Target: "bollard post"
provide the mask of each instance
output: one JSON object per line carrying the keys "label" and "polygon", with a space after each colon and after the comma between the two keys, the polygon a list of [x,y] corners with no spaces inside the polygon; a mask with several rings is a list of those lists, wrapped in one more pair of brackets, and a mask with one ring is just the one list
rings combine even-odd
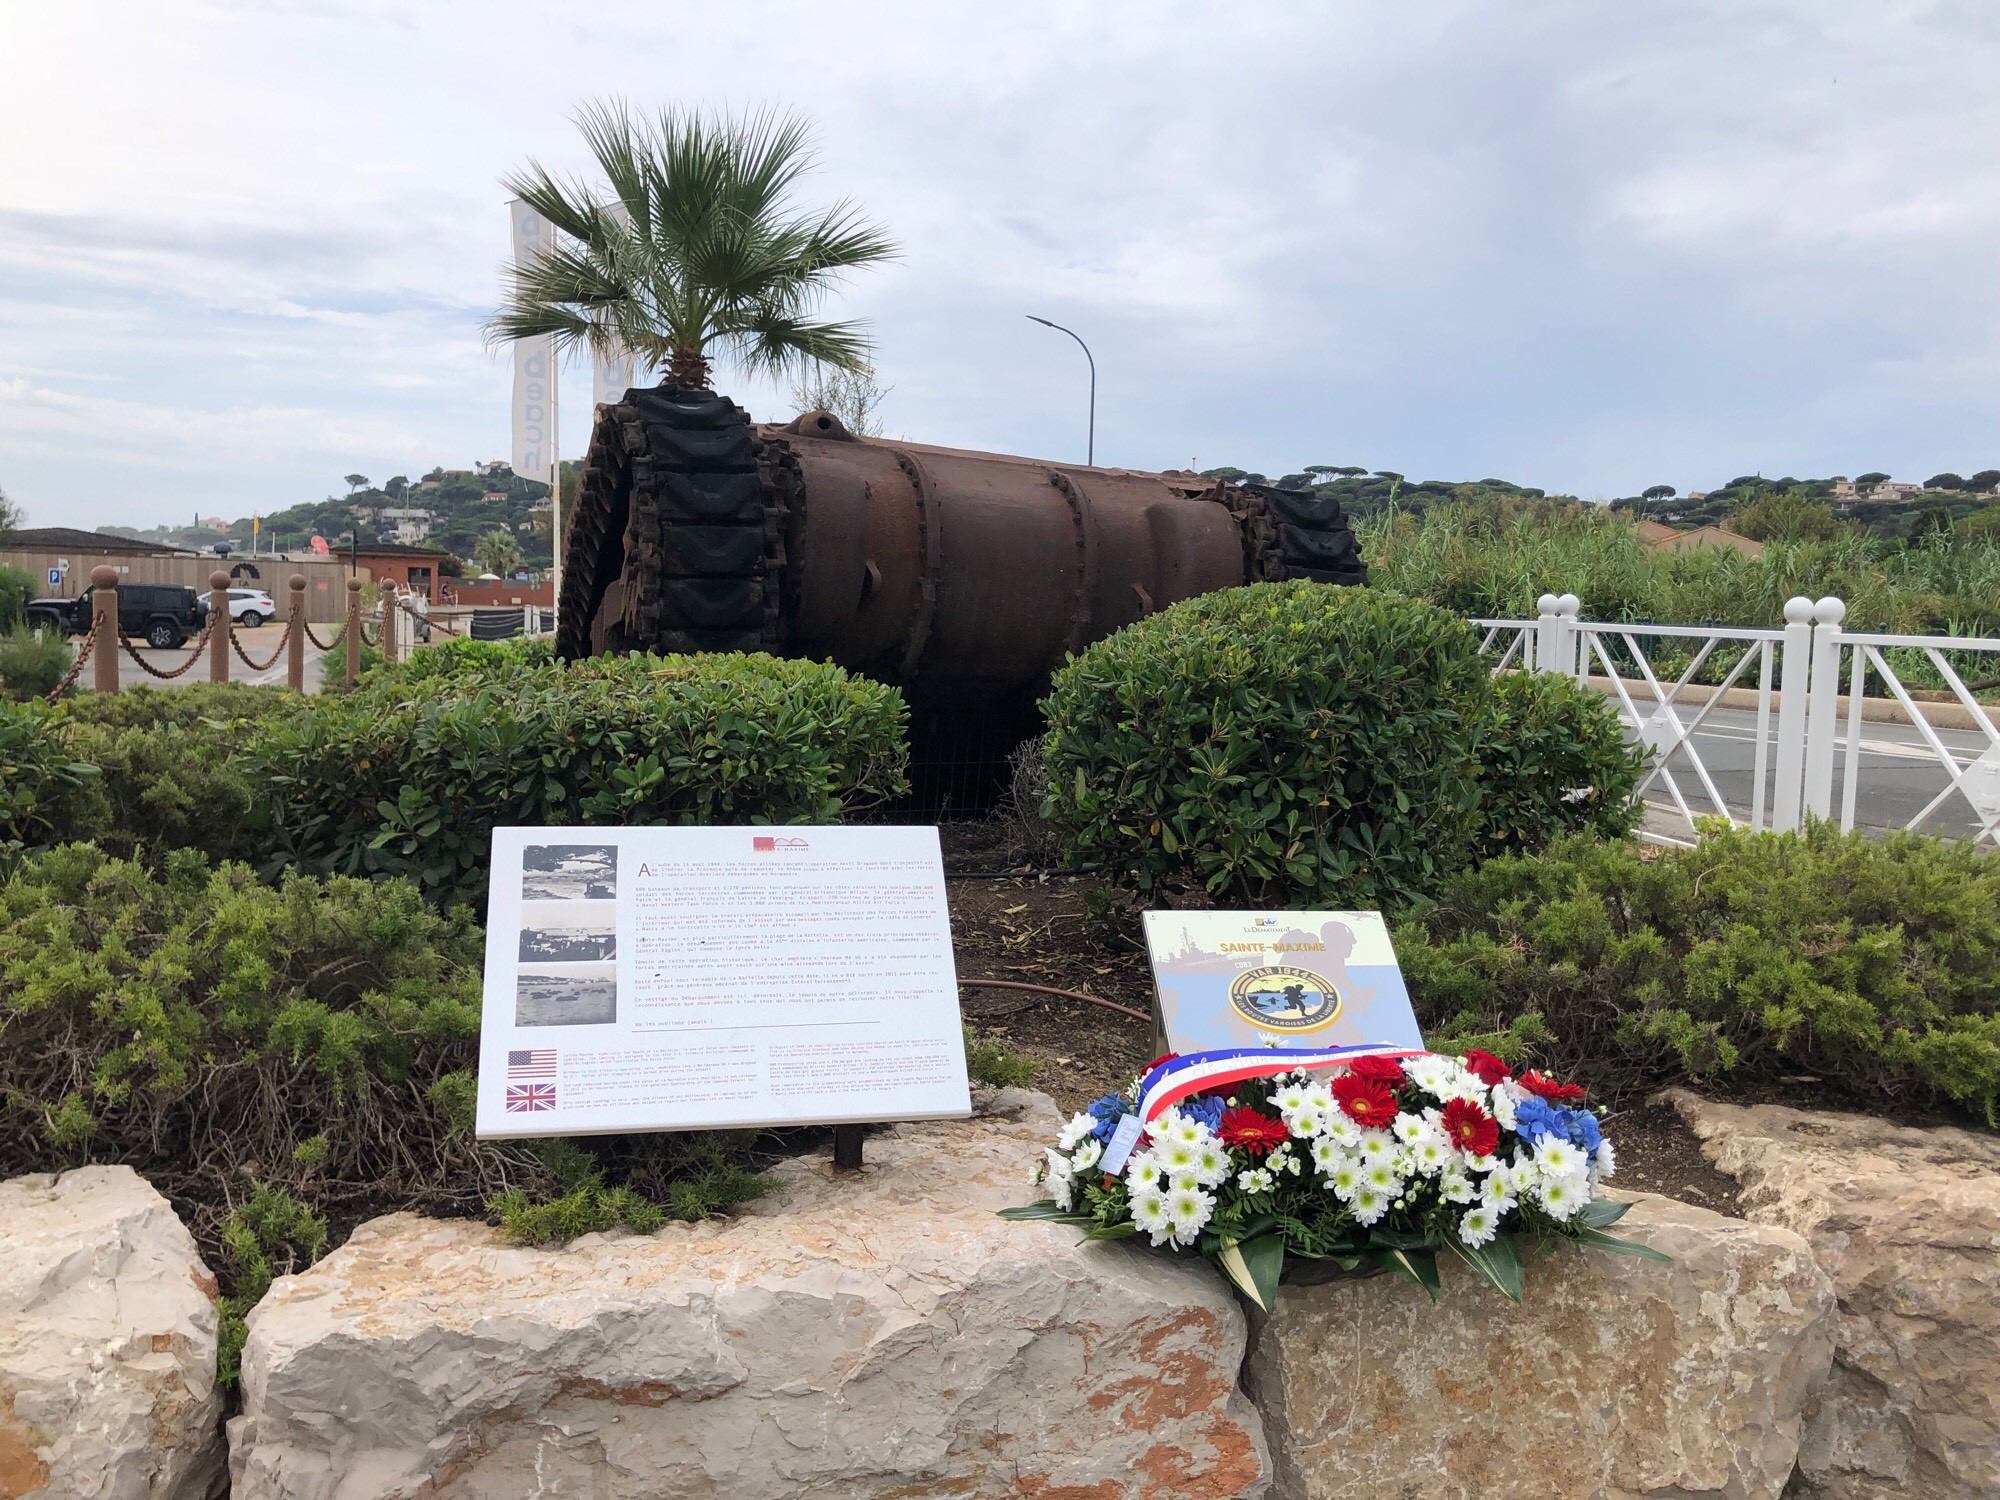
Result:
{"label": "bollard post", "polygon": [[386,662],[393,664],[398,660],[396,645],[396,586],[393,580],[383,580],[381,587],[381,607],[380,644]]}
{"label": "bollard post", "polygon": [[119,640],[117,572],[109,566],[97,566],[91,574],[93,615],[94,691],[115,694],[119,691]]}
{"label": "bollard post", "polygon": [[1805,775],[1808,687],[1814,601],[1801,596],[1788,600],[1784,607],[1785,624],[1780,662],[1779,712],[1769,829],[1774,832],[1795,831],[1799,826]]}
{"label": "bollard post", "polygon": [[229,681],[229,638],[233,626],[228,597],[229,575],[221,570],[214,570],[210,577],[210,612],[209,679],[211,683],[223,683]]}
{"label": "bollard post", "polygon": [[1557,670],[1557,655],[1561,624],[1559,613],[1560,598],[1552,593],[1545,593],[1536,600],[1538,614],[1531,652],[1523,663],[1524,668],[1534,672],[1543,673]]}
{"label": "bollard post", "polygon": [[1830,815],[1836,744],[1842,621],[1847,610],[1843,600],[1829,595],[1813,604],[1814,633],[1806,736],[1803,798],[1806,812],[1822,820]]}
{"label": "bollard post", "polygon": [[836,1171],[859,1171],[863,1165],[864,1127],[858,1124],[848,1125],[837,1125],[833,1127],[833,1164]]}
{"label": "bollard post", "polygon": [[352,686],[357,681],[359,672],[361,615],[360,597],[361,583],[357,577],[347,579],[346,650],[345,672],[347,685]]}
{"label": "bollard post", "polygon": [[1580,615],[1580,598],[1573,593],[1566,593],[1558,597],[1556,610],[1559,620],[1558,630],[1560,639],[1557,670],[1568,676],[1578,676],[1578,650],[1583,636],[1577,626]]}
{"label": "bollard post", "polygon": [[296,691],[304,691],[305,633],[305,593],[306,581],[302,574],[292,574],[289,580],[290,606],[290,626],[287,644],[287,686]]}

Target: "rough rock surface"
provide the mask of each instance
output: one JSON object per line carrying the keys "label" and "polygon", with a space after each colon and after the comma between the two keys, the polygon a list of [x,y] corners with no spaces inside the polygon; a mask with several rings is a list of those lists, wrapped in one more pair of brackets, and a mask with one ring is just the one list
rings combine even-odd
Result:
{"label": "rough rock surface", "polygon": [[1260,1423],[1236,1383],[1247,1331],[1234,1296],[1206,1265],[1171,1263],[1126,1244],[1082,1244],[1072,1228],[1000,1221],[994,1209],[1030,1198],[1026,1169],[1060,1122],[1043,1096],[1004,1091],[987,1117],[968,1123],[905,1125],[869,1138],[864,1174],[836,1181],[825,1157],[785,1164],[782,1191],[727,1224],[671,1225],[654,1236],[587,1236],[561,1252],[509,1247],[487,1227],[397,1215],[371,1222],[309,1272],[280,1280],[252,1315],[244,1365],[245,1415],[231,1425],[236,1500],[587,1495],[599,1500],[816,1495],[841,1500],[928,1496],[1119,1500],[1261,1496],[1268,1485]]}
{"label": "rough rock surface", "polygon": [[1641,1496],[1762,1500],[1779,1495],[1794,1467],[1805,1402],[1831,1363],[1832,1290],[1800,1237],[1661,1198],[1640,1198],[1615,1232],[1675,1256],[1672,1266],[1594,1252],[1531,1262],[1523,1305],[1516,1307],[1449,1259],[1441,1266],[1445,1289],[1434,1307],[1421,1288],[1383,1278],[1281,1288],[1275,1311],[1258,1320],[1244,1382],[1265,1415],[1274,1465],[1273,1500],[1621,1500]]}
{"label": "rough rock surface", "polygon": [[1884,1500],[1891,1496],[1949,1500],[2000,1496],[2000,1140],[1959,1129],[1909,1129],[1878,1118],[1771,1106],[1731,1107],[1676,1090],[1668,1095],[1702,1141],[1707,1156],[1741,1183],[1745,1217],[1803,1234],[1837,1289],[1839,1312],[1835,1368],[1826,1389],[1811,1407],[1800,1462],[1802,1493],[1831,1500]]}
{"label": "rough rock surface", "polygon": [[192,1238],[164,1198],[128,1167],[88,1166],[54,1176],[43,1174],[0,1182],[0,1497],[57,1500],[201,1500],[222,1476],[222,1397],[215,1387],[217,1346],[216,1283],[200,1259]]}

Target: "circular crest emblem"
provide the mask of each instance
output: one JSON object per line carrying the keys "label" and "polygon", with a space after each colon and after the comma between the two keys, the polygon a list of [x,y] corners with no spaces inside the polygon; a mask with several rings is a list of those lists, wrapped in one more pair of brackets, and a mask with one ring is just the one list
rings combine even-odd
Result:
{"label": "circular crest emblem", "polygon": [[1292,966],[1272,966],[1249,970],[1232,980],[1229,993],[1231,1007],[1252,1025],[1264,1030],[1291,1033],[1316,1031],[1332,1023],[1341,1012],[1341,997],[1325,978],[1311,970]]}

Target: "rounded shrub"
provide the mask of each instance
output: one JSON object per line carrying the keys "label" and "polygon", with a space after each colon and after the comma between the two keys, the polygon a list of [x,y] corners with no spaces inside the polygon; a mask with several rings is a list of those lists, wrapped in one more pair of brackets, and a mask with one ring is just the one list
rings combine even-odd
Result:
{"label": "rounded shrub", "polygon": [[1255,906],[1305,901],[1395,906],[1432,888],[1461,863],[1474,835],[1480,798],[1478,750],[1487,725],[1488,668],[1464,622],[1442,610],[1391,594],[1292,581],[1228,590],[1182,602],[1095,644],[1057,672],[1045,709],[1049,816],[1073,859],[1102,861],[1146,891],[1161,880],[1199,884],[1213,894]]}
{"label": "rounded shrub", "polygon": [[1488,850],[1536,846],[1581,826],[1612,833],[1628,827],[1635,769],[1609,708],[1571,682],[1493,680],[1471,628],[1454,614],[1392,593],[1295,581],[1228,590],[1188,600],[1097,643],[1057,672],[1045,709],[1050,727],[1044,743],[1048,817],[1071,860],[1101,863],[1147,892],[1163,881],[1248,905],[1402,906],[1435,892],[1452,873]]}

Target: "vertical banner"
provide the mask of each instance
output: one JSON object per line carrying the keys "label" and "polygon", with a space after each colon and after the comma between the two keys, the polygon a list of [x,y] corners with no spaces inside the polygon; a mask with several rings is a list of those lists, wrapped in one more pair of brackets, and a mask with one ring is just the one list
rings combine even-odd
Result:
{"label": "vertical banner", "polygon": [[[544,479],[550,473],[555,451],[553,392],[553,340],[548,335],[513,342],[512,444],[511,463],[515,473],[525,478]],[[509,201],[513,261],[517,268],[529,266],[549,252],[555,231],[537,212],[518,199]]]}
{"label": "vertical banner", "polygon": [[[635,378],[635,360],[632,352],[621,344],[614,344],[611,348],[595,350],[593,360],[593,407],[621,402]],[[604,207],[604,213],[621,227],[630,228],[630,212],[623,203],[615,199]]]}

